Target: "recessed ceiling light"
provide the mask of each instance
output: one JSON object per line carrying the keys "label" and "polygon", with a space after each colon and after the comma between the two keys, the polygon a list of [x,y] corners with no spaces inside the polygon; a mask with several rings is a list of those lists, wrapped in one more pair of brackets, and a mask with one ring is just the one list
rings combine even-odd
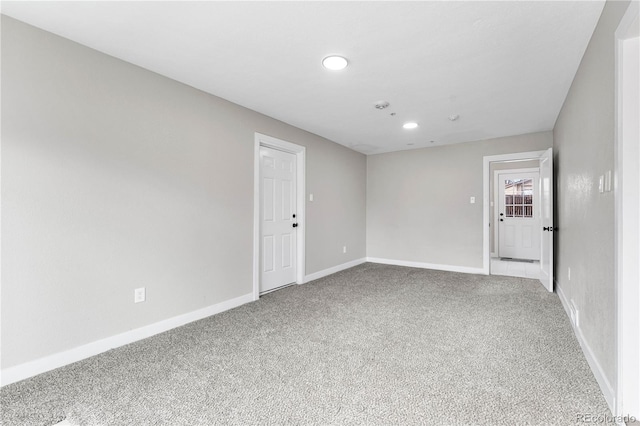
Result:
{"label": "recessed ceiling light", "polygon": [[322,61],[323,66],[328,69],[335,71],[345,69],[348,64],[347,59],[343,57],[334,55],[332,56],[325,57]]}
{"label": "recessed ceiling light", "polygon": [[448,117],[448,118],[450,121],[454,121],[458,120],[460,116],[457,114],[453,114]]}
{"label": "recessed ceiling light", "polygon": [[403,128],[408,129],[414,129],[418,127],[418,124],[415,122],[408,122],[404,124],[403,123]]}

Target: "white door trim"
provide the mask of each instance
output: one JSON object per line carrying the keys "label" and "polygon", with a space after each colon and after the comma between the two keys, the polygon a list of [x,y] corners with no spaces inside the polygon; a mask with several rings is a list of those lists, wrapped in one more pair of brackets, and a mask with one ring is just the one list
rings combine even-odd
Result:
{"label": "white door trim", "polygon": [[[640,368],[637,363],[640,356],[640,339],[637,333],[640,322],[637,307],[640,302],[638,286],[640,282],[640,272],[636,261],[640,255],[640,193],[638,189],[640,162],[640,152],[637,127],[638,121],[637,105],[631,107],[630,100],[622,94],[634,92],[623,80],[623,76],[628,75],[625,71],[625,61],[628,65],[629,57],[627,52],[631,52],[627,40],[638,37],[638,31],[640,8],[638,2],[631,2],[615,33],[615,115],[616,119],[615,138],[615,177],[614,181],[615,213],[615,267],[617,364],[615,397],[612,409],[618,416],[640,416]],[[635,96],[638,97],[636,80]],[[630,107],[637,111],[625,111]],[[635,126],[635,132],[629,130]]]}
{"label": "white door trim", "polygon": [[483,156],[483,274],[490,275],[490,230],[490,183],[491,179],[490,172],[490,163],[495,162],[517,161],[526,160],[537,160],[547,151],[531,151],[526,152],[487,156]]}
{"label": "white door trim", "polygon": [[306,225],[305,202],[306,191],[305,180],[306,148],[299,145],[256,132],[254,146],[254,217],[253,242],[253,300],[258,300],[260,291],[260,270],[259,266],[260,252],[260,145],[290,153],[296,156],[297,219],[298,225],[297,231],[296,274],[296,284],[303,284],[305,275],[305,233]]}

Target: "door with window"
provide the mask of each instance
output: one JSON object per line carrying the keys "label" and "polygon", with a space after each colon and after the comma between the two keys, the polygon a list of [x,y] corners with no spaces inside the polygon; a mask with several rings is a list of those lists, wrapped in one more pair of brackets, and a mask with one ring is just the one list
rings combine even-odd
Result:
{"label": "door with window", "polygon": [[498,175],[498,194],[499,199],[498,220],[498,253],[501,258],[540,260],[540,243],[541,237],[539,195],[539,173],[533,172],[509,173],[505,172]]}

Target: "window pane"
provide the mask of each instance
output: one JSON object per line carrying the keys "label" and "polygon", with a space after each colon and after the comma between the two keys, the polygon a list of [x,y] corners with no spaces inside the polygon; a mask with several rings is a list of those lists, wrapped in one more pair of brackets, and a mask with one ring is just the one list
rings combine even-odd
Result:
{"label": "window pane", "polygon": [[524,217],[528,217],[529,218],[533,217],[533,210],[532,206],[524,206]]}
{"label": "window pane", "polygon": [[504,182],[505,203],[506,217],[521,217],[533,218],[533,183],[534,185],[533,179],[521,179],[511,180],[505,179]]}

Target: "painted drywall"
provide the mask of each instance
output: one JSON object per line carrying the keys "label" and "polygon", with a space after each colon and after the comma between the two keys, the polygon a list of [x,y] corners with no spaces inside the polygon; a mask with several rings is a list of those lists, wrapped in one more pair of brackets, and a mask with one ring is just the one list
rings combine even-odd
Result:
{"label": "painted drywall", "polygon": [[[599,193],[599,176],[614,170],[615,106],[615,68],[614,33],[628,5],[629,1],[608,1],[586,51],[554,128],[554,158],[557,193],[555,226],[559,228],[555,235],[556,275],[557,285],[569,302],[573,301],[579,310],[579,330],[613,390],[616,385],[616,318],[614,274],[614,192]],[[567,275],[571,267],[571,280]]]}
{"label": "painted drywall", "polygon": [[[490,201],[495,202],[495,196],[494,187],[495,179],[495,171],[515,169],[532,168],[539,168],[539,160],[522,160],[524,161],[506,162],[490,162]],[[491,253],[497,255],[495,247],[496,247],[496,229],[497,223],[494,222],[494,217],[495,209],[490,207],[489,213],[492,230],[490,233],[490,247]]]}
{"label": "painted drywall", "polygon": [[[367,257],[423,263],[447,266],[483,268],[483,214],[482,209],[483,185],[483,156],[542,150],[552,146],[552,132],[543,132],[400,152],[367,156]],[[475,197],[475,204],[470,204],[470,197]]]}
{"label": "painted drywall", "polygon": [[[307,147],[307,189],[316,199],[307,205],[306,270],[309,274],[365,257],[365,232],[366,156],[322,138],[4,16],[2,24],[2,369],[17,365],[251,293],[252,285],[254,132],[259,132]],[[146,287],[147,302],[134,305],[133,296],[136,287]]]}

